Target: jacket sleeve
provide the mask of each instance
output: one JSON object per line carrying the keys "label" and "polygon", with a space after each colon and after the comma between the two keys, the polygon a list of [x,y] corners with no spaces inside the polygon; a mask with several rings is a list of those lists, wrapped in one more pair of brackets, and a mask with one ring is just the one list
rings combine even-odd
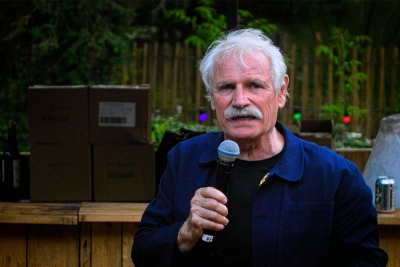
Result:
{"label": "jacket sleeve", "polygon": [[356,166],[349,162],[349,167],[343,173],[341,182],[335,197],[335,206],[333,228],[330,253],[328,262],[330,266],[386,266],[388,259],[387,253],[379,247],[379,230],[376,211],[372,203],[372,195],[371,190],[366,184],[364,180]]}
{"label": "jacket sleeve", "polygon": [[136,267],[152,266],[153,267],[160,266],[164,267],[169,266],[173,256],[176,237],[183,221],[176,221],[176,217],[174,213],[174,193],[175,187],[173,166],[179,163],[173,161],[172,157],[169,157],[169,161],[160,183],[159,188],[159,192],[156,198],[151,201],[144,213],[138,231],[135,233],[131,256]]}
{"label": "jacket sleeve", "polygon": [[160,180],[158,196],[149,204],[144,213],[138,230],[135,235],[131,255],[136,267],[150,266],[153,267],[160,266],[164,267],[171,266],[188,266],[187,263],[193,260],[193,253],[191,252],[184,255],[177,249],[176,240],[180,228],[189,215],[190,209],[190,202],[195,193],[198,188],[206,186],[210,181],[210,176],[213,170],[208,164],[203,164],[199,162],[200,155],[206,151],[214,151],[214,149],[209,149],[206,144],[210,142],[207,135],[202,138],[195,138],[179,143],[168,153],[168,157],[166,169]]}

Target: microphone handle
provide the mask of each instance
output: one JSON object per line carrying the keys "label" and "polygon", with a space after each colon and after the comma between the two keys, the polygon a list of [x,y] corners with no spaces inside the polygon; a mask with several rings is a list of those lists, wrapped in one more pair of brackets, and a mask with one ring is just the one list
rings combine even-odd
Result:
{"label": "microphone handle", "polygon": [[213,187],[219,190],[225,194],[227,189],[228,184],[230,179],[231,171],[233,165],[232,163],[228,163],[221,161],[219,161],[217,166],[216,173],[216,177],[213,184]]}
{"label": "microphone handle", "polygon": [[[227,189],[230,178],[231,170],[233,165],[232,163],[228,163],[221,161],[219,161],[217,166],[216,173],[216,177],[213,184],[213,187],[219,190],[225,194]],[[206,242],[212,242],[215,234],[215,231],[206,229],[203,231],[203,235],[201,239]]]}

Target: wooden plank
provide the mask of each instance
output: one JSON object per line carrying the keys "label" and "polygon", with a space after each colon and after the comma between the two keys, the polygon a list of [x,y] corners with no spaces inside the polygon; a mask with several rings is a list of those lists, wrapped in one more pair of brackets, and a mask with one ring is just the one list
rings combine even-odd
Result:
{"label": "wooden plank", "polygon": [[390,106],[390,111],[392,112],[396,110],[396,92],[397,88],[396,88],[398,76],[397,77],[397,72],[398,48],[399,47],[395,46],[394,45],[391,60],[392,61],[391,68],[391,83]]}
{"label": "wooden plank", "polygon": [[[201,76],[199,71],[196,71],[195,74],[196,79],[195,80],[195,104],[197,108],[201,107],[204,99],[204,91],[202,90],[203,88],[201,82]],[[201,59],[202,53],[201,49],[198,45],[195,50],[196,54],[196,59],[199,60]]]}
{"label": "wooden plank", "polygon": [[385,99],[385,51],[384,47],[381,47],[380,50],[380,58],[379,77],[379,90],[378,105],[380,116],[379,115],[379,120],[384,117],[385,113],[385,107],[386,109],[385,102],[386,102]]}
{"label": "wooden plank", "polygon": [[[360,105],[359,98],[359,90],[356,86],[351,89],[351,105],[357,107],[361,106]],[[352,132],[359,132],[359,115],[354,113],[349,115],[353,116],[350,124],[350,128]],[[352,79],[353,83],[358,83],[357,77],[358,69],[357,65],[353,65],[351,71]],[[358,58],[357,48],[355,45],[352,50],[352,60],[357,60]]]}
{"label": "wooden plank", "polygon": [[0,203],[0,223],[18,223],[41,224],[53,224],[76,225],[78,224],[78,212],[81,204],[71,203],[40,203]]}
{"label": "wooden plank", "polygon": [[172,103],[172,107],[176,108],[178,104],[178,69],[179,65],[180,49],[180,43],[176,43],[175,45],[175,49],[173,63],[172,83],[172,100],[171,98]]}
{"label": "wooden plank", "polygon": [[[314,100],[314,106],[316,109],[314,113],[314,114],[318,118],[321,112],[321,108],[323,101],[322,79],[322,66],[321,62],[322,58],[322,54],[320,53],[315,56],[314,73],[314,94],[313,92]],[[322,44],[322,37],[320,32],[316,32],[316,44],[317,46]]]}
{"label": "wooden plank", "polygon": [[159,45],[156,41],[153,46],[153,51],[150,64],[151,68],[149,75],[150,77],[151,90],[151,94],[150,95],[153,102],[152,103],[153,110],[154,110],[160,107],[157,105],[159,97],[156,92],[159,90],[159,83],[157,83],[157,81],[161,80],[157,78],[158,74],[157,72],[158,62]]}
{"label": "wooden plank", "polygon": [[170,94],[170,80],[169,78],[171,74],[171,53],[172,53],[170,44],[165,43],[162,50],[163,56],[162,58],[163,62],[163,77],[162,75],[163,81],[160,93],[161,109],[161,114],[168,115],[167,111],[171,109],[170,104],[169,98],[171,97]]}
{"label": "wooden plank", "polygon": [[142,53],[143,59],[142,76],[141,83],[144,84],[149,83],[147,82],[148,80],[147,74],[148,72],[148,43],[144,43],[143,46],[143,55]]}
{"label": "wooden plank", "polygon": [[133,56],[131,71],[131,79],[130,79],[132,84],[137,84],[137,77],[138,69],[140,69],[139,62],[139,55],[138,51],[137,42],[133,42],[132,49],[132,58]]}
{"label": "wooden plank", "polygon": [[92,267],[108,267],[121,266],[122,258],[122,251],[121,228],[121,223],[92,223]]}
{"label": "wooden plank", "polygon": [[[330,106],[334,104],[334,93],[333,76],[333,62],[331,58],[329,56],[328,61],[328,105],[330,105]],[[332,51],[332,48],[329,49]]]}
{"label": "wooden plank", "polygon": [[384,213],[382,212],[378,213],[378,221],[379,225],[400,225],[400,208],[396,208],[396,211],[394,212],[388,213]]}
{"label": "wooden plank", "polygon": [[185,45],[182,47],[181,45],[180,49],[181,53],[178,59],[177,58],[178,64],[177,74],[178,76],[178,87],[177,104],[178,106],[176,107],[177,111],[177,117],[179,117],[179,119],[182,119],[182,114],[183,108],[182,104],[184,101],[185,89],[186,91],[185,84],[186,76],[187,74],[183,66],[184,66],[184,60],[186,51],[185,49]]}
{"label": "wooden plank", "polygon": [[134,265],[131,256],[131,252],[133,243],[133,239],[134,235],[138,229],[139,225],[139,223],[123,223],[122,226],[122,267],[134,267]]}
{"label": "wooden plank", "polygon": [[189,114],[188,110],[190,106],[190,98],[191,100],[193,90],[190,89],[192,89],[192,85],[189,80],[188,76],[189,76],[191,72],[189,68],[191,68],[190,59],[191,50],[188,44],[184,42],[184,54],[182,67],[183,75],[183,86],[181,92],[181,102],[182,110],[181,121],[186,122],[188,121],[188,114]]}
{"label": "wooden plank", "polygon": [[120,84],[125,85],[127,84],[129,76],[128,75],[128,68],[127,63],[124,63],[121,67],[121,80]]}
{"label": "wooden plank", "polygon": [[389,259],[389,261],[387,265],[387,267],[399,267],[400,265],[399,241],[400,239],[400,226],[386,225],[382,225],[379,227],[380,233],[380,247],[386,251],[388,255]]}
{"label": "wooden plank", "polygon": [[143,213],[148,204],[149,203],[129,203],[97,202],[83,202],[79,214],[79,221],[82,222],[140,222]]}
{"label": "wooden plank", "polygon": [[303,63],[302,68],[303,74],[302,89],[302,93],[301,100],[302,98],[301,104],[303,108],[302,113],[302,115],[304,119],[309,118],[309,60],[310,58],[308,48],[309,47],[305,46],[303,48]]}
{"label": "wooden plank", "polygon": [[365,108],[367,109],[365,134],[367,138],[371,138],[372,136],[373,122],[373,116],[372,112],[373,104],[373,76],[372,78],[373,73],[372,52],[372,46],[368,44],[366,51],[366,73],[367,77],[366,82],[366,97]]}
{"label": "wooden plank", "polygon": [[52,266],[75,267],[79,267],[79,227],[72,225],[30,225],[28,229],[27,261],[28,267],[41,266]]}
{"label": "wooden plank", "polygon": [[80,223],[80,267],[91,267],[92,265],[91,259],[92,245],[92,232],[91,234],[92,228],[92,224],[90,223]]}
{"label": "wooden plank", "polygon": [[[294,107],[295,103],[294,101],[294,97],[297,92],[296,93],[297,83],[297,59],[296,44],[292,44],[290,47],[290,52],[291,66],[289,79],[289,88],[288,88],[290,96],[288,100],[289,102],[289,110],[287,114],[287,118],[286,125],[290,125],[293,124],[293,119]],[[301,99],[297,99],[298,102]]]}
{"label": "wooden plank", "polygon": [[26,250],[26,225],[18,224],[19,225],[9,224],[0,224],[0,266],[5,267],[15,267],[26,266],[26,257],[27,259]]}

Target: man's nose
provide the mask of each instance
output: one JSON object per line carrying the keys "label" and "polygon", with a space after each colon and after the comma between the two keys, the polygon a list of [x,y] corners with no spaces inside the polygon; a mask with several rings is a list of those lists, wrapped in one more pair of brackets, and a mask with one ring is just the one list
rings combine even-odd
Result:
{"label": "man's nose", "polygon": [[249,101],[245,88],[241,85],[237,85],[237,86],[234,92],[232,104],[236,107],[238,108],[242,108],[248,105],[249,105]]}

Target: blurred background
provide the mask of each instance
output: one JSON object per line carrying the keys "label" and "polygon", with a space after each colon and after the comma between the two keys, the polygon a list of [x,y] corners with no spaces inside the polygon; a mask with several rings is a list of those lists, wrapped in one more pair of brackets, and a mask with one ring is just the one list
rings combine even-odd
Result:
{"label": "blurred background", "polygon": [[251,27],[259,28],[279,46],[285,55],[291,80],[289,88],[291,96],[278,118],[288,125],[296,124],[299,119],[330,119],[334,121],[337,147],[371,147],[379,129],[379,122],[384,117],[398,112],[400,105],[398,54],[400,17],[400,1],[326,0],[277,0],[273,1],[253,0],[142,0],[124,1],[108,0],[98,1],[11,0],[0,2],[0,144],[5,144],[7,136],[7,124],[10,119],[17,120],[19,146],[21,151],[30,151],[27,111],[27,88],[33,85],[122,85],[151,84],[152,136],[157,145],[166,129],[171,130],[185,128],[202,131],[215,130],[216,126],[197,69],[199,61],[209,43],[228,29]]}

